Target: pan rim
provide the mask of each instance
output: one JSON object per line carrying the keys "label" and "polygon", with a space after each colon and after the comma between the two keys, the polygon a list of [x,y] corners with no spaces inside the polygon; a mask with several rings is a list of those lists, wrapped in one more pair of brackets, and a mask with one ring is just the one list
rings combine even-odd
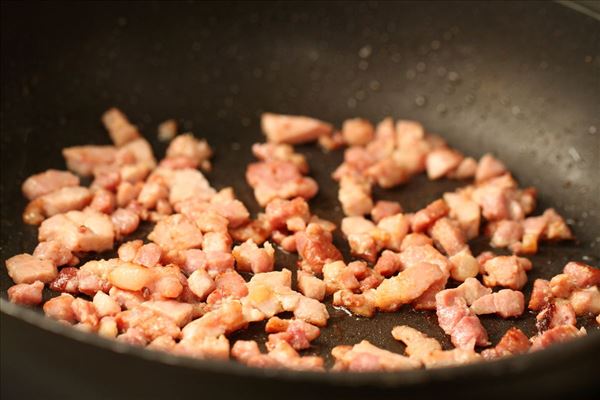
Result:
{"label": "pan rim", "polygon": [[29,308],[9,302],[5,298],[0,298],[0,312],[38,328],[96,348],[139,358],[149,362],[157,362],[175,367],[251,378],[276,379],[284,381],[307,381],[335,386],[357,387],[362,386],[376,386],[381,388],[412,387],[434,383],[455,382],[467,379],[480,385],[500,375],[510,377],[529,374],[546,370],[569,359],[575,359],[577,355],[600,348],[600,332],[597,328],[583,337],[553,346],[543,350],[479,363],[430,369],[420,369],[390,372],[336,372],[332,371],[320,372],[283,369],[268,369],[247,366],[231,360],[204,359],[175,355],[165,352],[150,350],[78,330],[47,317]]}

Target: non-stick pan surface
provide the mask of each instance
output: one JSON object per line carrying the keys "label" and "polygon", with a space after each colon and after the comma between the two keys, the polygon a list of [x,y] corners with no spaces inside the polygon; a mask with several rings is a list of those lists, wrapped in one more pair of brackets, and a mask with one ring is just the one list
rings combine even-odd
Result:
{"label": "non-stick pan surface", "polygon": [[[261,111],[312,115],[339,125],[345,118],[359,116],[377,121],[386,116],[415,119],[465,153],[477,157],[491,151],[504,160],[522,184],[539,188],[539,211],[552,205],[568,218],[578,238],[577,242],[546,245],[532,259],[534,267],[524,292],[528,298],[534,278],[555,276],[569,259],[600,265],[599,116],[600,22],[552,3],[317,3],[220,4],[170,3],[81,3],[6,4],[2,10],[1,177],[1,259],[34,249],[37,229],[22,225],[20,215],[25,205],[18,186],[28,175],[49,168],[65,168],[59,150],[70,145],[110,142],[99,122],[99,114],[110,106],[118,106],[138,125],[161,158],[165,146],[156,140],[156,124],[168,118],[177,118],[183,128],[207,139],[216,151],[214,170],[207,176],[216,188],[231,186],[254,213],[259,209],[244,178],[245,166],[251,161],[250,144],[262,140],[258,123]],[[285,393],[289,398],[300,397],[317,388],[333,396],[417,396],[448,391],[498,396],[517,391],[555,394],[597,387],[599,334],[593,319],[581,319],[590,337],[537,354],[463,368],[388,374],[308,374],[279,371],[257,371],[234,364],[186,360],[133,348],[71,330],[30,311],[2,302],[2,394],[22,396],[37,392],[67,397],[145,397],[194,390],[221,396]],[[433,314],[405,309],[367,319],[351,317],[330,307],[331,320],[309,352],[327,356],[333,346],[366,340],[395,351],[403,349],[389,334],[395,324],[410,324],[450,345]],[[339,222],[342,216],[337,200],[337,186],[329,176],[342,159],[342,151],[326,154],[313,146],[301,147],[321,188],[310,208],[318,215]],[[378,199],[396,199],[409,211],[417,210],[458,184],[448,181],[432,183],[420,176],[404,186],[375,194]],[[533,314],[516,319],[481,318],[494,344],[512,324],[532,335],[535,331]],[[231,337],[265,339],[261,323]],[[296,258],[278,252],[278,267],[294,267]],[[2,267],[1,288],[3,300],[11,283]],[[471,243],[474,253],[486,249],[485,240]],[[347,251],[345,241],[336,236],[336,244]]]}

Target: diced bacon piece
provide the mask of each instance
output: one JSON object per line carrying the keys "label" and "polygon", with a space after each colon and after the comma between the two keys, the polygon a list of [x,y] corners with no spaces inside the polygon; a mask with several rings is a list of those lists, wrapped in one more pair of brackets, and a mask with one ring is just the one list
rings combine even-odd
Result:
{"label": "diced bacon piece", "polygon": [[210,185],[204,176],[200,171],[193,169],[187,168],[174,171],[170,185],[169,200],[172,204],[196,197],[200,197],[206,199],[210,199],[215,194],[215,190]]}
{"label": "diced bacon piece", "polygon": [[140,218],[137,214],[130,210],[123,208],[118,208],[110,217],[110,218],[114,226],[118,238],[123,237],[135,232],[140,224]]}
{"label": "diced bacon piece", "polygon": [[148,209],[152,209],[156,207],[158,200],[169,198],[169,191],[168,187],[164,184],[160,182],[156,181],[149,181],[144,184],[136,200],[144,207]]}
{"label": "diced bacon piece", "polygon": [[117,149],[112,146],[106,146],[87,145],[83,146],[77,146],[65,148],[61,151],[65,159],[68,169],[82,176],[91,176],[95,167],[105,165],[112,164],[115,160],[117,156]]}
{"label": "diced bacon piece", "polygon": [[156,168],[156,160],[154,157],[152,148],[148,141],[142,138],[137,138],[120,147],[117,153],[117,158],[132,160],[132,162],[126,162],[123,164],[142,164],[149,170]]}
{"label": "diced bacon piece", "polygon": [[410,177],[410,171],[406,169],[400,159],[398,161],[398,154],[396,153],[391,156],[382,159],[378,161],[373,165],[367,169],[366,174],[369,178],[375,181],[380,187],[385,189],[394,187],[407,181]]}
{"label": "diced bacon piece", "polygon": [[256,219],[248,223],[237,228],[231,229],[228,231],[233,239],[238,242],[244,242],[249,239],[258,245],[262,244],[271,235],[272,229],[264,214],[259,214]]}
{"label": "diced bacon piece", "polygon": [[286,144],[266,143],[256,143],[252,145],[252,151],[253,155],[262,161],[284,161],[293,163],[301,173],[305,174],[309,172],[309,167],[304,155],[294,152],[294,148],[290,145]]}
{"label": "diced bacon piece", "polygon": [[87,188],[79,186],[70,186],[68,187],[64,187],[39,198],[41,202],[44,213],[48,217],[74,210],[80,210],[89,204],[92,199],[92,192]]}
{"label": "diced bacon piece", "polygon": [[318,143],[324,151],[330,151],[335,150],[343,146],[345,143],[342,133],[338,131],[334,131],[330,136],[320,136],[318,139]]}
{"label": "diced bacon piece", "polygon": [[430,234],[436,246],[450,256],[454,255],[466,248],[466,240],[462,232],[457,223],[450,219],[445,217],[437,220],[430,229]]}
{"label": "diced bacon piece", "polygon": [[190,342],[209,337],[217,337],[221,335],[230,333],[245,327],[247,323],[242,312],[242,307],[239,301],[229,301],[223,303],[221,307],[208,312],[201,317],[187,324],[182,330],[183,337],[182,342]]}
{"label": "diced bacon piece", "polygon": [[431,226],[439,219],[447,215],[449,211],[448,206],[444,200],[438,199],[431,203],[425,208],[420,210],[416,213],[412,219],[411,223],[412,231],[417,233],[422,232],[426,230]]}
{"label": "diced bacon piece", "polygon": [[445,193],[443,197],[450,210],[449,213],[450,217],[457,220],[467,239],[471,239],[478,236],[481,216],[481,211],[479,205],[470,199],[465,195],[461,193]]}
{"label": "diced bacon piece", "polygon": [[403,269],[403,265],[399,254],[389,250],[384,250],[377,261],[374,267],[375,271],[385,277],[388,277],[392,276]]}
{"label": "diced bacon piece", "polygon": [[43,260],[28,254],[20,254],[7,259],[5,262],[8,274],[16,284],[30,284],[36,281],[40,281],[44,283],[48,283],[52,281],[57,277],[58,273],[56,265],[51,261],[47,260]]}
{"label": "diced bacon piece", "polygon": [[509,200],[507,197],[506,189],[489,184],[478,188],[473,193],[472,199],[481,207],[482,215],[489,221],[496,221],[510,218]]}
{"label": "diced bacon piece", "polygon": [[38,234],[38,241],[47,241],[54,240],[59,242],[71,251],[93,251],[100,252],[112,248],[114,239],[113,224],[108,216],[93,210],[87,209],[83,211],[70,211],[64,214],[58,214],[44,221],[40,227]]}
{"label": "diced bacon piece", "polygon": [[109,291],[109,296],[115,300],[122,308],[127,309],[132,309],[136,307],[145,301],[144,297],[140,291],[137,292],[125,290],[120,289],[116,287],[112,287]]}
{"label": "diced bacon piece", "polygon": [[426,167],[428,178],[432,180],[435,180],[447,175],[452,171],[458,168],[464,157],[458,152],[449,148],[440,148],[432,151],[427,155],[426,162]]}
{"label": "diced bacon piece", "polygon": [[468,278],[477,276],[479,272],[480,266],[477,260],[471,253],[468,247],[465,247],[464,249],[448,258],[451,264],[450,270],[450,274],[454,280],[460,281],[464,281]]}
{"label": "diced bacon piece", "polygon": [[111,108],[102,115],[102,121],[110,136],[115,145],[119,147],[127,143],[140,137],[140,135],[136,127],[130,123],[126,116],[121,111],[116,108]]}
{"label": "diced bacon piece", "polygon": [[76,317],[71,307],[71,306],[75,298],[69,294],[63,293],[60,296],[52,298],[44,303],[43,310],[46,315],[57,320],[72,323],[76,323]]}
{"label": "diced bacon piece", "polygon": [[325,263],[342,260],[342,255],[338,249],[333,245],[331,233],[327,232],[319,224],[310,223],[305,231],[297,232],[296,237],[297,251],[301,258],[301,265],[304,270],[320,274]]}
{"label": "diced bacon piece", "polygon": [[234,199],[220,200],[216,194],[211,200],[209,211],[211,211],[226,218],[230,227],[235,228],[240,226],[248,222],[250,215],[246,207],[241,201]]}
{"label": "diced bacon piece", "polygon": [[488,153],[483,156],[479,161],[475,175],[475,182],[479,183],[498,176],[504,174],[507,170],[504,164],[492,155]]}
{"label": "diced bacon piece", "polygon": [[320,334],[320,330],[319,328],[304,321],[295,319],[289,320],[284,320],[277,317],[273,317],[268,320],[264,330],[268,333],[274,333],[279,335],[269,335],[269,342],[272,344],[279,340],[283,340],[287,342],[296,350],[302,350],[310,347],[310,342],[316,339]]}
{"label": "diced bacon piece", "polygon": [[146,346],[149,340],[148,339],[144,332],[141,328],[134,327],[128,329],[122,334],[118,335],[116,339],[123,342],[133,346]]}
{"label": "diced bacon piece", "polygon": [[133,291],[137,291],[149,286],[155,278],[154,272],[150,269],[137,264],[123,262],[120,264],[109,273],[108,278],[111,284],[121,289]]}
{"label": "diced bacon piece", "polygon": [[215,276],[215,289],[209,296],[206,303],[214,304],[220,301],[224,298],[240,299],[248,294],[248,289],[244,280],[243,277],[233,270],[228,270]]}
{"label": "diced bacon piece", "polygon": [[580,288],[584,288],[589,286],[600,285],[600,269],[591,266],[584,263],[578,262],[570,262],[563,268],[563,273],[567,274],[575,287]]}
{"label": "diced bacon piece", "polygon": [[98,291],[93,298],[93,304],[99,317],[101,318],[107,316],[113,316],[120,312],[121,312],[121,306],[111,297],[102,291]]}
{"label": "diced bacon piece", "polygon": [[577,290],[572,293],[569,300],[577,316],[589,314],[594,315],[600,314],[600,293],[597,286],[593,286],[588,288],[584,289]]}
{"label": "diced bacon piece", "polygon": [[212,150],[206,141],[207,140],[198,140],[191,134],[183,134],[174,138],[170,143],[167,149],[166,154],[167,159],[182,157],[187,159],[193,162],[193,168],[200,167],[204,170],[210,170],[210,164],[209,160],[213,154]]}
{"label": "diced bacon piece", "polygon": [[567,298],[575,288],[575,286],[571,280],[569,275],[562,273],[564,274],[559,274],[553,277],[550,281],[550,288],[552,296],[562,298]]}
{"label": "diced bacon piece", "polygon": [[269,142],[279,143],[296,144],[310,142],[316,140],[321,136],[328,136],[333,132],[333,127],[329,124],[319,120],[303,116],[297,116],[267,113],[261,114],[261,127]]}
{"label": "diced bacon piece", "polygon": [[407,268],[419,263],[423,262],[437,265],[446,276],[448,276],[451,269],[451,265],[448,259],[444,256],[431,245],[423,245],[421,246],[415,246],[409,247],[400,253],[400,258],[403,268]]}
{"label": "diced bacon piece", "polygon": [[153,300],[142,303],[142,306],[150,309],[167,318],[169,318],[174,321],[177,326],[182,327],[186,325],[191,321],[193,312],[193,307],[191,304],[179,302],[174,300]]}
{"label": "diced bacon piece", "polygon": [[63,171],[52,169],[47,170],[47,171],[33,175],[26,179],[22,185],[22,191],[25,197],[29,200],[33,200],[35,199],[51,193],[65,187],[79,186],[79,178],[68,171]]}
{"label": "diced bacon piece", "polygon": [[497,345],[493,348],[487,349],[481,352],[482,357],[489,360],[525,353],[529,350],[531,345],[527,336],[519,329],[515,327],[512,327],[505,333]]}
{"label": "diced bacon piece", "polygon": [[137,264],[147,267],[153,267],[157,265],[161,259],[161,255],[162,251],[160,247],[153,243],[149,243],[143,245],[138,248],[134,257],[131,261]]}
{"label": "diced bacon piece", "polygon": [[228,233],[220,231],[221,232],[208,232],[204,234],[202,246],[204,251],[209,252],[231,252],[232,240]]}
{"label": "diced bacon piece", "polygon": [[547,224],[547,219],[543,216],[539,216],[537,217],[531,217],[527,218],[522,222],[523,228],[523,236],[521,245],[517,248],[518,253],[525,254],[536,254],[538,247],[538,242],[545,229]]}
{"label": "diced bacon piece", "polygon": [[246,242],[234,247],[232,254],[236,261],[237,266],[240,271],[251,271],[255,273],[259,273],[272,271],[274,267],[274,249],[268,241],[264,243],[263,248],[259,248],[252,240],[247,240]]}
{"label": "diced bacon piece", "polygon": [[280,367],[279,362],[265,354],[261,353],[257,343],[254,341],[237,340],[231,350],[231,356],[240,362],[249,366],[263,368],[269,367],[273,368]]}
{"label": "diced bacon piece", "polygon": [[293,310],[294,316],[311,324],[321,327],[325,326],[329,317],[327,310],[325,305],[317,300],[303,296],[300,296],[296,306]]}
{"label": "diced bacon piece", "polygon": [[297,271],[298,290],[305,296],[311,298],[321,301],[324,299],[326,292],[326,283],[320,279],[313,275],[301,270]]}
{"label": "diced bacon piece", "polygon": [[574,325],[561,325],[554,328],[550,329],[531,339],[532,344],[531,351],[535,351],[547,348],[551,345],[558,343],[562,343],[584,335],[586,334],[584,327],[579,330]]}
{"label": "diced bacon piece", "polygon": [[112,213],[115,207],[116,203],[116,199],[115,195],[111,192],[105,189],[98,189],[94,194],[92,200],[90,204],[90,208],[103,213],[108,214]]}
{"label": "diced bacon piece", "polygon": [[404,251],[410,247],[416,246],[431,245],[433,244],[433,240],[428,236],[424,234],[420,233],[410,233],[405,236],[402,242],[401,247],[401,251]]}
{"label": "diced bacon piece", "polygon": [[367,120],[359,118],[351,119],[345,120],[342,127],[342,134],[345,142],[351,146],[363,146],[369,143],[374,138],[374,126]]}
{"label": "diced bacon piece", "polygon": [[380,220],[377,225],[379,229],[387,234],[384,243],[384,247],[396,251],[400,251],[403,240],[410,230],[410,221],[402,214],[397,214],[392,216],[386,217]]}
{"label": "diced bacon piece", "polygon": [[337,346],[332,350],[332,354],[336,361],[333,369],[337,371],[364,372],[395,371],[419,368],[420,363],[402,355],[378,348],[366,340],[364,340],[353,346]]}
{"label": "diced bacon piece", "polygon": [[361,216],[351,216],[343,218],[341,225],[341,230],[343,234],[347,237],[354,234],[359,234],[368,233],[377,227],[374,223]]}
{"label": "diced bacon piece", "polygon": [[346,308],[356,315],[370,318],[374,315],[377,307],[376,304],[375,293],[372,289],[360,294],[356,294],[349,290],[340,290],[334,293],[333,298],[333,305]]}
{"label": "diced bacon piece", "polygon": [[142,183],[135,184],[135,185],[129,182],[123,182],[118,185],[117,189],[116,198],[117,205],[120,207],[126,207],[129,203],[137,198],[142,188]]}
{"label": "diced bacon piece", "polygon": [[131,309],[118,313],[115,317],[119,330],[127,332],[132,329],[138,329],[146,342],[152,341],[158,337],[165,335],[175,338],[181,337],[181,331],[173,319],[169,318],[150,308],[146,307],[143,304]]}
{"label": "diced bacon piece", "polygon": [[98,325],[98,335],[109,338],[116,338],[118,334],[118,329],[116,321],[114,317],[110,316],[106,316],[101,318]]}
{"label": "diced bacon piece", "polygon": [[49,288],[55,291],[73,293],[77,293],[79,288],[78,275],[78,269],[71,267],[67,267],[61,269],[56,278],[49,284]]}
{"label": "diced bacon piece", "polygon": [[377,201],[371,211],[372,220],[377,223],[384,218],[392,216],[400,213],[403,211],[400,203],[393,201],[385,201],[379,200],[381,201]]}
{"label": "diced bacon piece", "polygon": [[434,352],[442,350],[441,344],[435,339],[431,338],[419,331],[409,326],[403,325],[395,326],[392,330],[392,336],[397,340],[405,343],[406,347],[405,352],[412,359],[421,362],[429,355]]}
{"label": "diced bacon piece", "polygon": [[161,141],[169,141],[173,139],[177,134],[178,125],[176,119],[169,119],[162,122],[158,125],[158,139]]}
{"label": "diced bacon piece", "polygon": [[564,325],[571,325],[575,326],[577,321],[575,312],[571,304],[565,300],[560,300],[549,303],[536,317],[536,327],[540,333],[553,328]]}
{"label": "diced bacon piece", "polygon": [[426,368],[436,368],[461,365],[469,364],[481,361],[482,359],[480,355],[471,349],[453,348],[455,349],[449,350],[435,351],[425,356],[423,362]]}
{"label": "diced bacon piece", "polygon": [[398,146],[402,146],[406,144],[410,144],[416,141],[421,140],[425,138],[425,132],[424,128],[421,123],[416,121],[406,120],[398,120],[395,125],[396,139]]}
{"label": "diced bacon piece", "polygon": [[[371,166],[377,161],[377,158],[375,157],[367,150],[363,147],[356,146],[352,146],[345,150],[344,155],[344,161],[343,165],[347,166],[348,171],[345,172],[353,171],[361,175]],[[334,174],[334,179],[340,179],[344,171],[339,171]]]}
{"label": "diced bacon piece", "polygon": [[249,164],[246,171],[246,178],[249,184],[254,190],[254,194],[258,202],[261,206],[265,206],[272,200],[276,198],[287,199],[298,197],[309,199],[315,196],[318,190],[318,184],[311,178],[302,176],[295,165],[289,162],[275,161],[268,161]]}
{"label": "diced bacon piece", "polygon": [[326,289],[327,294],[331,294],[339,290],[346,289],[352,291],[359,288],[360,285],[353,272],[342,260],[324,264],[322,271],[327,290]]}
{"label": "diced bacon piece", "polygon": [[89,301],[85,300],[81,298],[76,298],[71,302],[71,307],[77,321],[84,325],[86,325],[93,329],[96,329],[99,321],[99,317],[97,313],[96,309],[93,303]]}
{"label": "diced bacon piece", "polygon": [[42,292],[44,287],[44,283],[40,281],[36,281],[32,283],[23,283],[14,285],[9,288],[8,289],[7,293],[9,301],[16,304],[31,306],[39,305],[42,301]]}
{"label": "diced bacon piece", "polygon": [[378,308],[384,311],[396,311],[401,305],[409,303],[420,296],[434,283],[444,277],[442,270],[436,265],[424,262],[412,265],[394,277],[385,280],[380,284],[376,290],[376,302]]}
{"label": "diced bacon piece", "polygon": [[546,306],[550,301],[553,297],[550,286],[550,282],[546,280],[542,279],[536,279],[534,282],[533,288],[530,300],[528,307],[530,310],[539,311],[546,307]]}
{"label": "diced bacon piece", "polygon": [[[158,167],[173,169],[173,170],[178,169],[193,168],[197,167],[196,161],[187,157],[183,156],[176,156],[178,157],[173,157],[162,159]],[[210,161],[205,161],[202,170],[209,171],[212,167]]]}
{"label": "diced bacon piece", "polygon": [[519,221],[502,220],[501,221],[495,222],[487,226],[491,228],[491,238],[490,245],[497,248],[510,247],[519,242],[523,235],[523,230],[522,225]]}
{"label": "diced bacon piece", "polygon": [[[268,203],[265,210],[265,215],[267,220],[273,229],[280,229],[285,228],[292,231],[303,230],[310,219],[310,211],[305,199],[299,197],[292,200],[275,199]],[[291,228],[295,228],[291,222],[292,220],[301,221],[299,229],[289,229]]]}
{"label": "diced bacon piece", "polygon": [[456,169],[448,174],[448,177],[452,179],[457,179],[461,180],[473,178],[475,176],[478,164],[476,160],[471,157],[465,157],[460,163]]}
{"label": "diced bacon piece", "polygon": [[415,310],[436,310],[436,301],[435,297],[437,293],[444,289],[448,280],[448,276],[445,274],[441,278],[433,282],[429,288],[421,295],[412,302],[412,304]]}
{"label": "diced bacon piece", "polygon": [[200,300],[204,300],[215,288],[215,284],[213,280],[208,273],[203,269],[196,269],[188,278],[188,284],[189,288]]}
{"label": "diced bacon piece", "polygon": [[152,298],[157,300],[172,299],[178,298],[182,293],[187,281],[185,276],[183,275],[178,267],[174,265],[169,265],[167,266],[157,266],[150,269],[154,276],[151,282],[147,288],[149,291]]}
{"label": "diced bacon piece", "polygon": [[359,176],[342,176],[340,183],[340,188],[338,194],[338,198],[342,206],[345,215],[350,216],[360,216],[370,213],[373,206],[373,202],[371,196],[371,182]]}
{"label": "diced bacon piece", "polygon": [[497,286],[502,286],[517,290],[522,288],[528,280],[525,271],[531,269],[531,262],[524,258],[513,256],[497,256],[485,262],[483,267],[484,271],[483,279],[486,286],[490,287]]}
{"label": "diced bacon piece", "polygon": [[67,264],[72,265],[77,261],[77,259],[68,248],[64,247],[60,242],[56,241],[45,241],[47,242],[42,242],[37,245],[32,255],[43,260],[47,260],[51,261],[54,265],[58,266],[67,265]]}
{"label": "diced bacon piece", "polygon": [[202,234],[198,227],[188,218],[181,214],[174,214],[159,221],[154,228],[152,232],[148,235],[148,239],[156,243],[164,250],[183,250],[193,248],[200,247],[202,243]]}
{"label": "diced bacon piece", "polygon": [[396,132],[393,119],[388,117],[378,123],[375,130],[375,139],[368,143],[366,147],[367,151],[376,159],[381,159],[390,155],[394,150],[396,142]]}
{"label": "diced bacon piece", "polygon": [[573,238],[573,234],[572,234],[570,229],[564,220],[554,209],[551,208],[544,211],[543,217],[546,218],[547,224],[544,231],[543,236],[545,239],[552,240],[568,240]]}
{"label": "diced bacon piece", "polygon": [[24,210],[22,214],[22,219],[24,223],[31,225],[38,225],[42,223],[46,217],[44,213],[43,205],[43,201],[40,197],[28,203]]}
{"label": "diced bacon piece", "polygon": [[520,316],[524,310],[524,297],[522,292],[509,289],[503,289],[498,292],[486,295],[483,296],[473,302],[471,309],[476,315],[485,314],[489,314],[496,313],[504,318]]}

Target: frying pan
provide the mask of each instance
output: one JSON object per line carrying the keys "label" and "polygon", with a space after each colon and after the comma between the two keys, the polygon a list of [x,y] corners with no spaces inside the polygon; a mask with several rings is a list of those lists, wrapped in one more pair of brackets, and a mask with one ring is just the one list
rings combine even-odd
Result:
{"label": "frying pan", "polygon": [[[360,116],[377,121],[388,115],[422,121],[429,131],[442,134],[452,146],[475,158],[491,151],[504,160],[523,186],[534,185],[540,190],[538,211],[552,205],[569,220],[578,238],[576,242],[546,245],[532,259],[534,266],[524,293],[528,299],[534,279],[556,275],[569,259],[600,265],[599,116],[600,24],[596,19],[554,3],[517,2],[403,3],[388,2],[292,3],[18,3],[2,3],[1,184],[1,260],[34,248],[37,229],[23,225],[19,216],[25,205],[18,186],[30,174],[50,168],[65,168],[59,150],[70,145],[109,142],[98,117],[109,106],[118,106],[138,125],[161,158],[165,145],[156,141],[156,124],[168,118],[176,118],[184,130],[206,138],[216,150],[214,170],[207,176],[216,188],[233,185],[239,198],[255,213],[259,210],[244,179],[245,166],[251,161],[250,144],[262,140],[258,122],[262,111],[311,115],[339,125],[345,118]],[[536,353],[470,366],[390,373],[324,374],[252,369],[233,362],[190,359],[136,348],[78,331],[43,317],[39,311],[8,304],[5,292],[12,283],[2,267],[2,398],[101,398],[266,397],[304,398],[316,394],[333,398],[417,398],[447,396],[502,398],[514,394],[552,397],[587,394],[598,388],[600,335],[594,321],[584,318],[579,322],[588,328],[589,336]],[[450,346],[431,313],[406,310],[365,319],[350,317],[330,307],[332,318],[309,353],[327,355],[336,344],[353,344],[363,339],[398,352],[404,348],[390,337],[394,324],[411,324]],[[299,147],[306,154],[321,190],[310,206],[316,214],[339,222],[342,217],[330,173],[342,159],[341,150],[326,154],[313,146]],[[374,193],[378,199],[396,199],[413,212],[458,184],[447,180],[434,184],[419,176],[404,187]],[[515,319],[481,318],[495,344],[511,324],[534,334],[534,314]],[[259,323],[231,338],[265,338]],[[294,267],[296,258],[278,252],[277,266]],[[485,241],[470,243],[475,253],[486,249]],[[347,252],[346,244],[337,236],[334,242]]]}

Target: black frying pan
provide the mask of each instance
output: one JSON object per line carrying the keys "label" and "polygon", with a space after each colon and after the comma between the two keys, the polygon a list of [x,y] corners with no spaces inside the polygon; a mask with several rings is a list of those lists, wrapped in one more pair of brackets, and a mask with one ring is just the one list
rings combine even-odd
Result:
{"label": "black frying pan", "polygon": [[[552,205],[570,220],[579,241],[543,247],[535,257],[525,292],[528,297],[534,278],[554,276],[569,259],[600,265],[599,116],[600,25],[598,20],[553,3],[432,3],[262,3],[258,4],[84,3],[2,4],[1,185],[1,259],[34,249],[36,229],[22,225],[20,215],[25,203],[18,186],[28,175],[49,168],[64,168],[60,148],[78,144],[110,142],[99,122],[99,115],[110,106],[118,106],[140,127],[161,157],[165,147],[155,139],[157,123],[174,116],[185,129],[207,138],[216,149],[215,169],[207,176],[217,188],[233,184],[238,195],[255,213],[258,208],[243,177],[246,164],[252,160],[249,144],[261,140],[257,117],[264,111],[312,115],[339,124],[347,117],[360,116],[376,121],[388,115],[421,120],[430,131],[442,134],[453,146],[474,157],[491,150],[507,163],[523,185],[535,185],[540,191],[538,211]],[[2,398],[60,397],[65,398],[180,398],[192,396],[291,398],[321,395],[333,398],[405,398],[454,395],[497,398],[518,394],[543,396],[580,395],[598,389],[600,334],[591,318],[579,321],[589,329],[588,337],[533,354],[464,367],[377,374],[321,374],[251,369],[235,363],[187,359],[127,346],[74,330],[45,318],[37,311],[15,306],[5,301],[10,281],[2,267]],[[331,308],[332,318],[312,351],[326,356],[335,344],[353,344],[365,338],[390,350],[403,351],[391,337],[391,327],[402,322],[416,327],[450,345],[432,314],[405,310],[368,319],[350,318]],[[328,177],[343,155],[340,151],[326,155],[314,147],[304,147],[321,192],[310,204],[316,214],[338,221],[342,217],[336,198],[337,187]],[[407,210],[416,210],[456,186],[456,182],[429,183],[421,176],[402,188],[376,194],[377,198],[398,199]],[[481,318],[494,343],[513,324],[533,335],[534,314],[514,320]],[[231,338],[265,338],[259,323]],[[278,266],[294,266],[295,259],[278,253]],[[476,253],[486,248],[485,241],[470,244]],[[347,250],[340,237],[335,243]]]}

